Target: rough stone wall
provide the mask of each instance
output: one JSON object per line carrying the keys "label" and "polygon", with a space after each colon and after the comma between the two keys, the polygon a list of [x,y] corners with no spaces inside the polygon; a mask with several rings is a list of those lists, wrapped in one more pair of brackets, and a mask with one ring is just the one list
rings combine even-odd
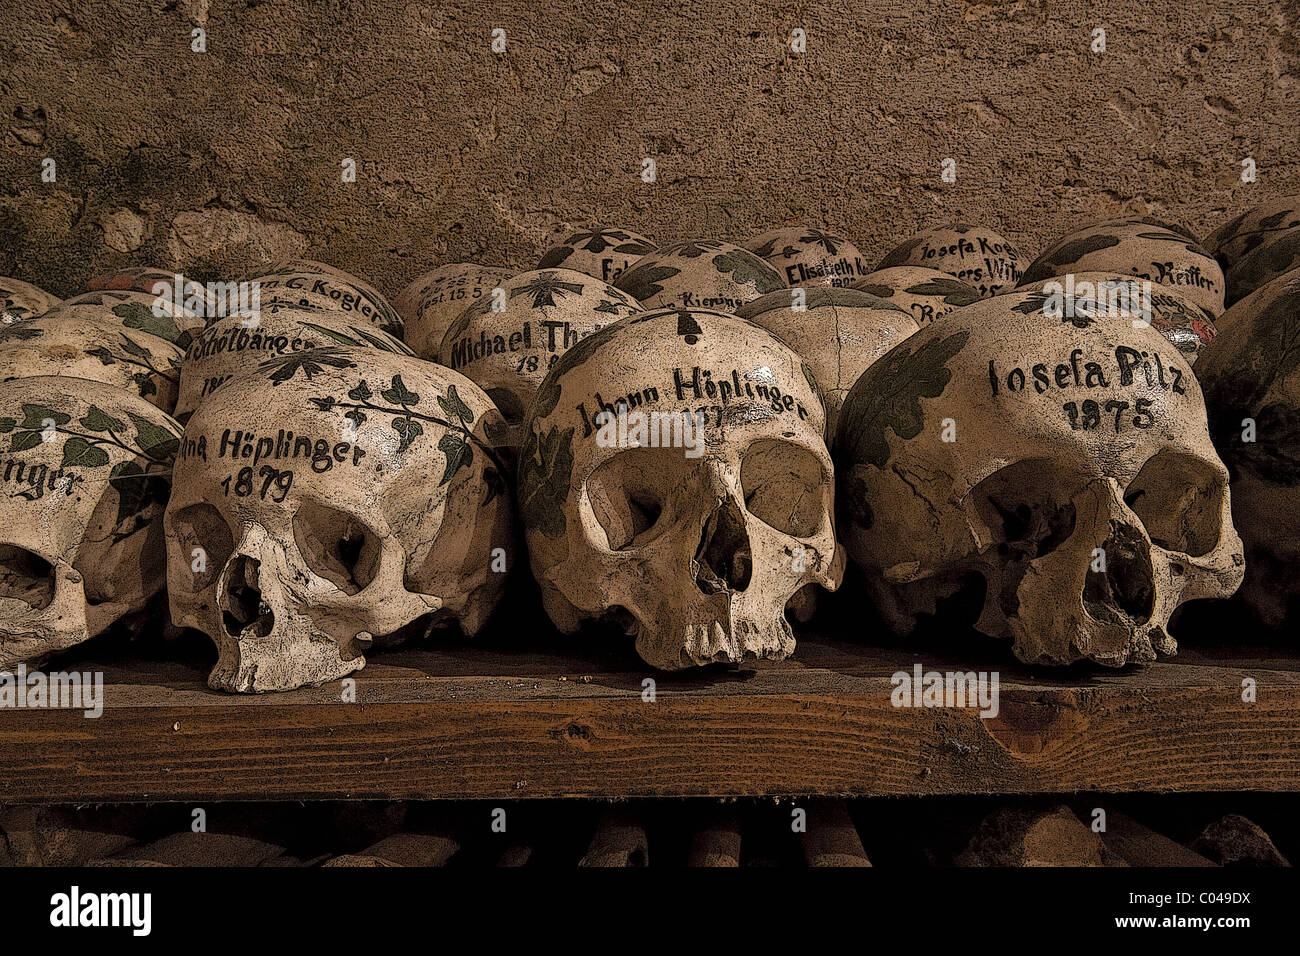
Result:
{"label": "rough stone wall", "polygon": [[[530,268],[556,232],[593,222],[630,227],[663,241],[699,236],[738,239],[789,221],[818,221],[842,232],[874,260],[915,229],[955,217],[987,222],[1035,255],[1050,238],[1085,221],[1146,212],[1180,219],[1202,234],[1245,207],[1300,190],[1300,4],[1295,0],[1101,0],[931,0],[747,4],[734,0],[462,0],[440,4],[390,0],[9,0],[0,6],[0,271],[69,295],[89,276],[121,264],[152,263],[211,279],[264,257],[301,252],[362,274],[391,294],[432,264],[463,260]],[[1241,183],[1241,159],[1258,163],[1258,183]],[[944,156],[957,160],[956,184],[939,180]],[[657,183],[641,182],[642,158],[657,160]],[[207,53],[191,53],[191,29],[206,30]],[[341,183],[341,160],[356,160],[357,182]],[[807,52],[791,52],[790,31],[807,31]],[[1106,29],[1106,53],[1090,52],[1094,27]],[[41,182],[42,159],[56,159],[57,182]],[[491,31],[506,30],[507,53],[491,52]]]}

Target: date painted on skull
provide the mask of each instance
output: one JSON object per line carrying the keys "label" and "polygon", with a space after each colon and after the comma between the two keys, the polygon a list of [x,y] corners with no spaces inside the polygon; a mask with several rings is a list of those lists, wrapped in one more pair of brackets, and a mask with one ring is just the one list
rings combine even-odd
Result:
{"label": "date painted on skull", "polygon": [[893,349],[864,373],[845,400],[835,442],[842,540],[864,572],[873,600],[894,630],[907,634],[943,606],[951,618],[990,635],[1011,638],[1016,656],[1029,663],[1062,664],[1084,659],[1114,667],[1177,651],[1167,625],[1173,610],[1188,599],[1229,596],[1244,573],[1241,543],[1232,524],[1226,469],[1210,445],[1201,390],[1182,355],[1153,328],[1134,328],[1129,318],[1101,317],[1076,325],[1042,311],[1042,298],[1029,293],[999,296],[939,319]]}

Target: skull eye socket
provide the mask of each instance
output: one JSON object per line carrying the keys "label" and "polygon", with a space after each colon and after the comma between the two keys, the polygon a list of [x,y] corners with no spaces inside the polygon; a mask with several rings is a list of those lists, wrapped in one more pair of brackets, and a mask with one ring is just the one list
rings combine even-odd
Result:
{"label": "skull eye socket", "polygon": [[50,563],[35,553],[13,545],[0,544],[0,600],[16,600],[31,606],[31,610],[42,610],[49,606],[53,599],[55,589],[54,568]]}
{"label": "skull eye socket", "polygon": [[749,446],[742,460],[741,481],[746,510],[754,517],[784,534],[800,538],[808,538],[817,535],[828,515],[826,495],[829,479],[822,461],[807,448],[793,443],[774,439],[759,439]]}
{"label": "skull eye socket", "polygon": [[525,410],[520,399],[514,392],[502,387],[486,389],[486,393],[508,424],[513,425],[521,424],[525,415]]}
{"label": "skull eye socket", "polygon": [[1150,458],[1125,490],[1124,501],[1142,522],[1153,543],[1166,550],[1184,553],[1191,557],[1203,556],[1217,546],[1221,531],[1222,476],[1204,462],[1184,453],[1166,450]]}
{"label": "skull eye socket", "polygon": [[978,516],[993,535],[1000,552],[1027,552],[1033,559],[1050,554],[1062,545],[1074,532],[1076,516],[1071,495],[1062,490],[1066,483],[1050,480],[1053,473],[1051,461],[1043,460],[1022,460],[1000,469],[976,485],[970,493],[970,499]]}
{"label": "skull eye socket", "polygon": [[690,466],[681,448],[643,447],[624,450],[600,465],[586,481],[586,498],[592,513],[606,536],[608,548],[613,551],[632,550],[643,547],[656,538],[670,523],[663,518],[673,493],[687,479]]}
{"label": "skull eye socket", "polygon": [[173,546],[179,545],[178,561],[169,562],[175,567],[188,566],[192,575],[192,590],[198,592],[212,586],[233,552],[233,536],[227,523],[219,511],[211,504],[201,503],[184,508],[170,517]]}
{"label": "skull eye socket", "polygon": [[293,519],[294,539],[302,559],[313,573],[329,581],[346,594],[356,595],[373,581],[378,572],[381,550],[378,536],[351,515],[314,502],[303,502]]}

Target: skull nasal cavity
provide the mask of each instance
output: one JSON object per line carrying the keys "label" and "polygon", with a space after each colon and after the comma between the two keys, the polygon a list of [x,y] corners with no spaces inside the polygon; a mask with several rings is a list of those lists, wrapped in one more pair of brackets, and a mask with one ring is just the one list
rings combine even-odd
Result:
{"label": "skull nasal cavity", "polygon": [[1130,626],[1145,624],[1154,609],[1154,583],[1148,548],[1142,535],[1131,527],[1112,524],[1111,534],[1102,545],[1100,555],[1094,554],[1082,595],[1085,608],[1090,616],[1101,622]]}
{"label": "skull nasal cavity", "polygon": [[258,585],[259,561],[241,554],[233,560],[226,575],[221,604],[223,611],[223,626],[230,636],[264,637],[271,633],[274,622],[274,615],[264,600]]}
{"label": "skull nasal cavity", "polygon": [[725,590],[742,591],[749,585],[752,569],[752,558],[749,539],[745,529],[743,517],[737,504],[730,498],[717,506],[705,523],[695,558],[696,569],[695,578],[697,585],[704,594],[714,594]]}

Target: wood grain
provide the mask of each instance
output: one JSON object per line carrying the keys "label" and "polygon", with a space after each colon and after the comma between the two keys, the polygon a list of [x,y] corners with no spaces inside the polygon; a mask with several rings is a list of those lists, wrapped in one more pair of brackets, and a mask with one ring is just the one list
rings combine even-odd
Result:
{"label": "wood grain", "polygon": [[[206,689],[203,666],[170,662],[112,664],[61,662],[60,669],[103,669],[106,707],[101,719],[85,719],[79,711],[0,711],[0,802],[36,804],[168,800],[347,799],[926,794],[1107,791],[1300,790],[1300,657],[1256,649],[1210,655],[1186,649],[1175,661],[1117,672],[1075,669],[1042,673],[995,662],[960,667],[942,657],[803,638],[797,660],[737,669],[712,668],[678,677],[638,671],[631,660],[584,653],[539,654],[475,647],[391,651],[376,655],[357,679],[357,703],[341,703],[339,684],[275,695],[233,697]],[[890,675],[919,661],[925,669],[1001,671],[1001,709],[996,718],[983,719],[973,710],[892,707]],[[1241,683],[1248,676],[1257,682],[1257,703],[1242,703]],[[642,680],[655,677],[656,701],[642,700]]]}

